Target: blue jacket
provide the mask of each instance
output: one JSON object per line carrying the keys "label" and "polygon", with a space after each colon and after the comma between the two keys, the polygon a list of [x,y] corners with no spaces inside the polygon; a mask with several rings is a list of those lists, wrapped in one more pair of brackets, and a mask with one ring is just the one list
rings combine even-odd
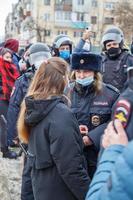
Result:
{"label": "blue jacket", "polygon": [[73,85],[73,88],[70,93],[71,93],[71,109],[78,121],[79,126],[80,125],[86,125],[88,128],[88,135],[91,140],[94,143],[90,146],[88,146],[84,148],[84,153],[86,160],[87,167],[89,176],[92,178],[95,171],[96,170],[97,158],[100,145],[100,139],[108,122],[110,121],[111,117],[112,107],[119,95],[119,94],[118,90],[109,85],[107,85],[103,84],[101,91],[97,93],[95,91],[95,87],[93,84],[89,86],[83,87],[75,83],[75,85]]}
{"label": "blue jacket", "polygon": [[22,102],[22,101],[25,96],[31,80],[33,76],[33,71],[29,69],[29,71],[24,74],[16,80],[13,94],[12,95],[10,98],[10,100],[7,115],[7,145],[11,145],[12,144],[12,140],[17,136],[16,123],[17,123],[18,115],[20,110],[20,106]]}
{"label": "blue jacket", "polygon": [[19,72],[20,72],[19,64],[20,58],[16,53],[13,53],[13,62],[16,66]]}
{"label": "blue jacket", "polygon": [[91,50],[91,43],[89,43],[82,39],[80,39],[79,43],[78,43],[73,51],[74,52],[76,52],[87,51],[87,52]]}
{"label": "blue jacket", "polygon": [[71,108],[78,121],[79,125],[86,125],[88,128],[89,132],[89,136],[95,145],[98,151],[100,148],[100,139],[104,129],[106,128],[108,122],[111,119],[112,107],[117,99],[119,95],[119,91],[111,85],[103,84],[103,87],[101,91],[97,94],[95,94],[95,87],[93,86],[88,86],[83,88],[77,87],[79,86],[74,83],[70,84],[71,90]]}
{"label": "blue jacket", "polygon": [[132,190],[133,182],[133,161],[132,157],[133,153],[133,141],[129,143],[127,147],[125,147],[121,145],[114,145],[110,147],[105,150],[100,161],[96,172],[90,186],[85,200],[132,200],[133,198],[133,188]]}

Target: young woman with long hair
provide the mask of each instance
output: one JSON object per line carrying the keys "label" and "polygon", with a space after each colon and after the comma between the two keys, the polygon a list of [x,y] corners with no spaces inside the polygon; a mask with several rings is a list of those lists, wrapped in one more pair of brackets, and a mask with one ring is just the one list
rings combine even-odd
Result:
{"label": "young woman with long hair", "polygon": [[67,67],[68,67],[66,62],[60,58],[54,57],[49,59],[40,66],[33,79],[25,99],[22,104],[20,114],[18,121],[18,130],[19,136],[23,141],[28,143],[28,161],[31,168],[31,177],[34,196],[36,200],[43,200],[41,199],[50,200],[84,200],[90,181],[84,165],[84,158],[82,148],[82,139],[79,131],[79,127],[76,119],[66,104],[65,106],[62,96],[65,87],[68,83]]}

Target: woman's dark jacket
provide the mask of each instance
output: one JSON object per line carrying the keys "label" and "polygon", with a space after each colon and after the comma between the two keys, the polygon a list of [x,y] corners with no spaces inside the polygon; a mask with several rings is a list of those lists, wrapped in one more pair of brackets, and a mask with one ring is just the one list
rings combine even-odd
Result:
{"label": "woman's dark jacket", "polygon": [[29,149],[29,159],[28,161],[32,168],[31,176],[32,180],[33,192],[36,200],[84,200],[90,181],[88,177],[87,172],[84,166],[84,161],[82,140],[80,135],[77,121],[72,113],[66,105],[62,101],[60,97],[56,97],[48,100],[34,100],[30,97],[27,97],[25,101],[26,101],[26,106],[27,112],[25,118],[26,123],[30,126],[30,130]]}

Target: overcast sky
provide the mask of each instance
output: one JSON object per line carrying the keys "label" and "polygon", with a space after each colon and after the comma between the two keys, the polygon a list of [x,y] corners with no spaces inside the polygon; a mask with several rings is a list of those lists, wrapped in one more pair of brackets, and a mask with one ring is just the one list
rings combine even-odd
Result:
{"label": "overcast sky", "polygon": [[0,0],[2,1],[0,7],[0,36],[4,35],[4,30],[6,15],[7,17],[8,13],[12,11],[12,5],[13,3],[17,3],[19,1],[17,0]]}

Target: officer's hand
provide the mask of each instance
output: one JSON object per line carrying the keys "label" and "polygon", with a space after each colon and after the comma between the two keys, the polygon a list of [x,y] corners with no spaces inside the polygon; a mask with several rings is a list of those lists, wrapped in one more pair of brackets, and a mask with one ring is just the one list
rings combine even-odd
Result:
{"label": "officer's hand", "polygon": [[85,146],[89,146],[93,144],[89,137],[87,136],[83,136],[83,142]]}
{"label": "officer's hand", "polygon": [[86,135],[88,132],[88,127],[85,125],[79,125],[79,127],[81,135]]}
{"label": "officer's hand", "polygon": [[[106,129],[105,129],[102,141],[102,146],[105,148],[109,147],[109,146],[117,144],[120,145],[127,145],[128,143],[128,139],[125,131],[120,121],[119,120],[115,120],[114,123],[114,124],[113,126],[113,122],[110,122]],[[114,127],[115,124],[115,129]]]}

